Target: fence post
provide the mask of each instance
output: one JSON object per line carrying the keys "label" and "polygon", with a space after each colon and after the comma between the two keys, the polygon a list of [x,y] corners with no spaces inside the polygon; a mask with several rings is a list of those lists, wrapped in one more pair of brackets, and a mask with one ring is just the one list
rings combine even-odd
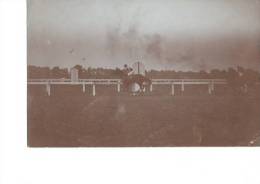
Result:
{"label": "fence post", "polygon": [[154,91],[153,90],[153,86],[154,85],[150,84],[150,92]]}
{"label": "fence post", "polygon": [[120,82],[118,82],[117,85],[117,92],[120,92]]}
{"label": "fence post", "polygon": [[96,91],[95,84],[93,82],[92,89],[92,95],[95,96],[96,96]]}
{"label": "fence post", "polygon": [[175,96],[174,95],[175,92],[174,87],[174,83],[172,83],[171,88],[171,95]]}
{"label": "fence post", "polygon": [[46,85],[46,90],[49,97],[51,94],[51,88],[50,83],[49,81]]}
{"label": "fence post", "polygon": [[208,85],[208,93],[211,94],[212,93],[211,89],[212,91],[212,84],[210,82]]}
{"label": "fence post", "polygon": [[83,84],[83,89],[82,87],[84,93],[86,91],[86,87],[84,81]]}
{"label": "fence post", "polygon": [[184,80],[182,80],[181,89],[182,92],[184,92]]}
{"label": "fence post", "polygon": [[214,81],[212,81],[212,91],[214,91],[215,90]]}

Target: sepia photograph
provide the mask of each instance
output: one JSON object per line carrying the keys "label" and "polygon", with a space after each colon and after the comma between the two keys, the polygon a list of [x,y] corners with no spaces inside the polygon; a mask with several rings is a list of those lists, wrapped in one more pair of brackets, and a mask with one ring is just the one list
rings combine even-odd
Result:
{"label": "sepia photograph", "polygon": [[260,184],[260,152],[260,0],[96,0],[0,0],[0,184],[58,183],[97,184],[103,183],[124,184],[142,183],[215,184]]}
{"label": "sepia photograph", "polygon": [[260,0],[212,0],[135,0],[131,1],[123,0],[27,0],[27,147],[235,147],[253,147],[260,146],[260,11]]}

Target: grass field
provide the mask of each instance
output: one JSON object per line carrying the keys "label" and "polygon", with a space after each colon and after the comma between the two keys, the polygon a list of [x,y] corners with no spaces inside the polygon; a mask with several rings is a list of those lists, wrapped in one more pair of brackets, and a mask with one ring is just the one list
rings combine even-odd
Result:
{"label": "grass field", "polygon": [[102,147],[113,146],[247,146],[260,132],[260,96],[255,96],[207,95],[186,95],[169,96],[168,93],[158,95],[156,93],[143,96],[131,96],[124,92],[118,95],[111,90],[111,94],[106,91],[95,97],[82,93],[80,87],[73,89],[54,89],[57,91],[49,97],[45,94],[44,87],[29,87],[28,92],[28,145],[34,147],[68,147],[89,146],[93,147],[100,146]]}

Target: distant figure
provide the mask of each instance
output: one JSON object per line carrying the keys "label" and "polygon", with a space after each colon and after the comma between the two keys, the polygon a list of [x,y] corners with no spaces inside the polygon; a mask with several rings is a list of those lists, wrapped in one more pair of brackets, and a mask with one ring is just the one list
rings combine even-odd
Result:
{"label": "distant figure", "polygon": [[135,95],[145,91],[145,85],[149,85],[151,84],[151,80],[149,78],[145,77],[145,67],[143,63],[139,62],[135,62],[132,67],[132,70],[129,70],[128,76],[127,77],[123,79],[123,83],[126,88]]}

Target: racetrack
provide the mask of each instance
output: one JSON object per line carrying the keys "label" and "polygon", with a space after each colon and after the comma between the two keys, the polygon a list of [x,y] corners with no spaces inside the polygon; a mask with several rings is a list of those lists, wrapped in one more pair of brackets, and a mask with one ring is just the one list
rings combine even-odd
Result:
{"label": "racetrack", "polygon": [[103,93],[95,97],[83,93],[78,89],[68,89],[66,94],[64,90],[57,90],[56,94],[49,97],[45,94],[43,90],[37,87],[28,89],[28,145],[32,147],[67,147],[90,146],[90,147],[147,146],[247,146],[252,139],[260,133],[260,96],[204,95],[182,95],[176,96],[151,94],[142,96],[132,96],[127,93],[115,94]]}

